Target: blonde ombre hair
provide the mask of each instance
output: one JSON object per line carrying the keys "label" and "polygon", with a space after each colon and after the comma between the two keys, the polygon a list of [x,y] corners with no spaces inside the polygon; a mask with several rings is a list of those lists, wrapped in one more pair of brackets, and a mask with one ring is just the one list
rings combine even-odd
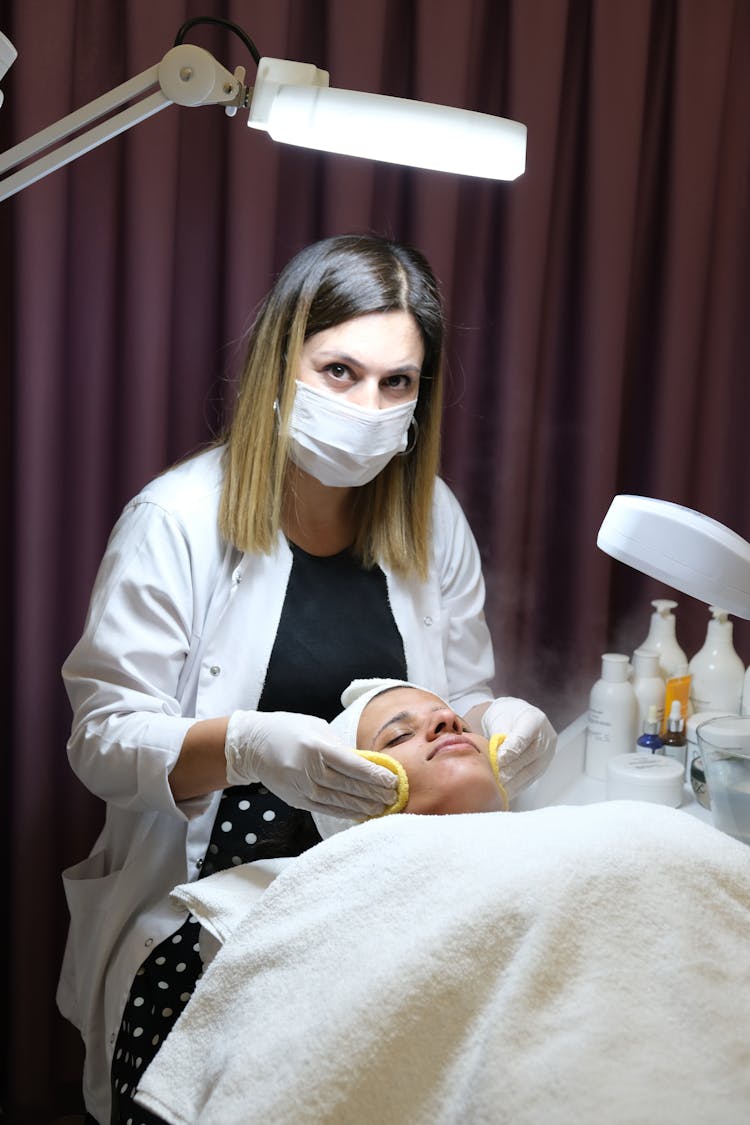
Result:
{"label": "blonde ombre hair", "polygon": [[426,577],[429,558],[433,491],[439,463],[444,337],[444,320],[438,285],[427,260],[413,248],[380,237],[349,235],[326,239],[302,250],[285,268],[263,302],[249,335],[246,358],[239,382],[236,409],[225,436],[224,480],[219,517],[221,534],[247,553],[270,553],[281,528],[282,504],[289,460],[288,421],[292,409],[301,350],[307,337],[361,315],[402,310],[412,314],[422,337],[424,357],[415,412],[416,436],[405,453],[395,456],[374,480],[356,490],[357,535],[352,549],[366,567],[383,562],[394,571]]}

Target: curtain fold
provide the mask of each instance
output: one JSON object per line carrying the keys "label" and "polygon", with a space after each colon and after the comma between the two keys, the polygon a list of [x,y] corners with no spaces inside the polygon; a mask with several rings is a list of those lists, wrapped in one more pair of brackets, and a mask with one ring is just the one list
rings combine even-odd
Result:
{"label": "curtain fold", "polygon": [[[284,147],[215,109],[168,109],[0,206],[0,346],[5,394],[3,481],[7,739],[3,770],[7,904],[5,1109],[26,1124],[75,1109],[81,1052],[75,1034],[54,1011],[54,995],[67,922],[59,871],[87,854],[102,820],[102,808],[71,775],[64,750],[71,720],[58,669],[80,633],[95,569],[120,508],[149,478],[218,433],[254,311],[278,270],[303,244],[333,233],[370,229],[415,243],[432,261],[445,292],[450,344],[443,469],[472,522],[484,560],[500,692],[533,698],[559,727],[583,710],[603,650],[629,651],[646,636],[650,598],[669,592],[597,552],[595,535],[613,494],[634,491],[694,506],[750,537],[745,425],[750,406],[750,331],[745,307],[750,283],[750,9],[745,0],[294,0],[132,0],[122,5],[81,0],[0,0],[0,26],[20,52],[3,85],[0,133],[3,150],[160,60],[185,19],[202,14],[231,18],[251,35],[262,54],[311,62],[330,71],[331,85],[441,102],[519,119],[528,125],[527,173],[515,183],[499,185]],[[229,68],[254,66],[238,37],[207,26],[188,35]],[[678,637],[690,655],[703,643],[706,608],[679,596]],[[737,622],[736,649],[750,662],[750,631]]]}

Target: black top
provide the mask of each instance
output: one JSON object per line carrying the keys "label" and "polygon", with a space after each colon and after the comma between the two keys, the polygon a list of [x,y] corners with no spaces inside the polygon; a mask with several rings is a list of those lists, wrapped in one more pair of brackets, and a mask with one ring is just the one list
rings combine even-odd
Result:
{"label": "black top", "polygon": [[385,575],[379,567],[365,569],[348,549],[333,556],[321,557],[311,555],[291,543],[293,564],[279,625],[258,709],[262,711],[282,710],[315,715],[329,721],[341,711],[340,695],[353,679],[379,677],[406,679],[406,663],[402,639],[394,620],[388,599]]}

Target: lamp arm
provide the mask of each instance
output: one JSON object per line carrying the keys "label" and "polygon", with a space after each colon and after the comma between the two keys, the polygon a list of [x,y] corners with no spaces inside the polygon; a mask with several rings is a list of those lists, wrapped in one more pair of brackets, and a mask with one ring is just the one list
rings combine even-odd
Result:
{"label": "lamp arm", "polygon": [[[25,165],[14,173],[0,178],[0,202],[46,175],[174,103],[184,106],[222,104],[231,113],[248,103],[248,91],[244,83],[245,70],[239,66],[233,75],[203,49],[191,44],[182,44],[171,49],[159,63],[77,110],[0,155],[0,176],[19,165]],[[126,109],[115,113],[124,104]]]}
{"label": "lamp arm", "polygon": [[[222,104],[230,117],[240,108],[249,110],[247,125],[267,132],[273,140],[318,150],[491,179],[512,180],[524,172],[526,151],[526,127],[521,123],[482,113],[382,95],[330,89],[328,72],[309,64],[260,57],[254,90],[245,86],[245,69],[238,66],[232,75],[201,47],[179,42],[156,65],[6,152],[0,155],[0,201],[173,103],[183,106]],[[0,78],[16,56],[11,44],[0,36]],[[196,22],[220,22],[240,34],[254,57],[259,53],[245,33],[229,22],[204,16]],[[195,21],[190,20],[178,33],[178,39]]]}

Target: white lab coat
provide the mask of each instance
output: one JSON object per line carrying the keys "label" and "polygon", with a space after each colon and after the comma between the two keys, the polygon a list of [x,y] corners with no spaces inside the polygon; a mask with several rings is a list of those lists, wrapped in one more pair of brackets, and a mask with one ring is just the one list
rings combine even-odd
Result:
{"label": "white lab coat", "polygon": [[[286,591],[293,556],[283,535],[269,556],[245,554],[219,538],[217,519],[222,477],[222,450],[214,447],[158,477],[127,505],[113,532],[96,580],[83,636],[64,665],[63,675],[75,716],[68,748],[71,766],[86,786],[107,803],[105,825],[88,858],[63,873],[71,924],[58,992],[59,1010],[80,1029],[86,1045],[84,1092],[88,1109],[101,1123],[110,1120],[109,1074],[112,1050],[135,971],[151,949],[182,924],[188,913],[168,900],[172,887],[198,877],[221,793],[175,804],[167,781],[188,728],[198,719],[227,715],[237,708],[254,709],[260,697]],[[403,640],[409,680],[431,687],[463,713],[492,697],[493,655],[483,613],[484,587],[477,548],[459,505],[441,480],[435,495],[432,564],[428,580],[404,579],[385,570],[392,611]]]}

